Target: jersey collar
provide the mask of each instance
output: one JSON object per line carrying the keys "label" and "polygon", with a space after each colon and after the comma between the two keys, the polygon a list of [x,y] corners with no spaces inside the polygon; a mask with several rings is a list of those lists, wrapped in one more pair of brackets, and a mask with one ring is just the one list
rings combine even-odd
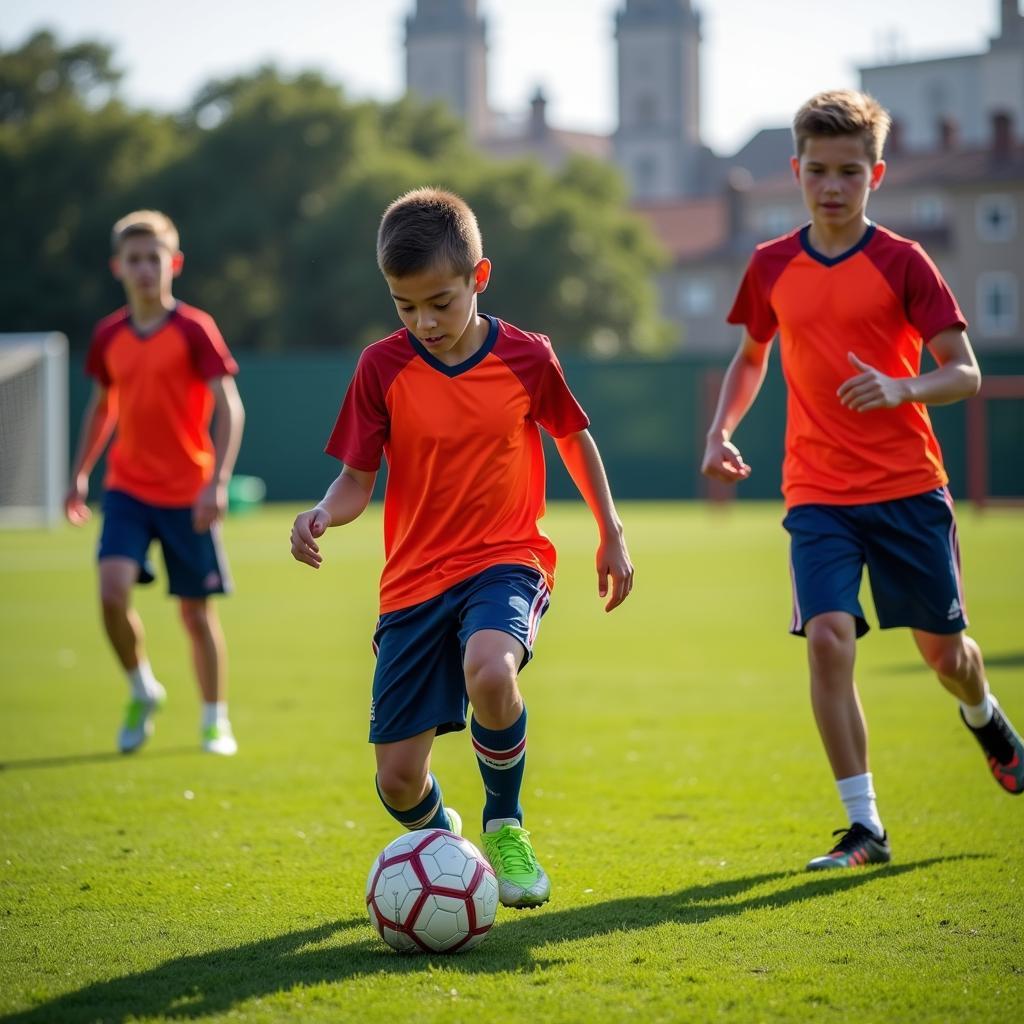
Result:
{"label": "jersey collar", "polygon": [[805,225],[800,231],[800,240],[803,250],[813,259],[827,267],[835,266],[865,248],[875,233],[876,223],[870,222],[864,233],[854,246],[834,257],[825,256],[811,246],[809,239],[810,224]]}
{"label": "jersey collar", "polygon": [[472,369],[482,361],[490,352],[493,348],[498,336],[498,323],[497,319],[486,314],[479,314],[486,318],[490,324],[488,334],[480,348],[468,358],[462,362],[454,365],[448,365],[431,354],[418,338],[406,329],[407,336],[414,350],[428,365],[449,377],[455,377]]}

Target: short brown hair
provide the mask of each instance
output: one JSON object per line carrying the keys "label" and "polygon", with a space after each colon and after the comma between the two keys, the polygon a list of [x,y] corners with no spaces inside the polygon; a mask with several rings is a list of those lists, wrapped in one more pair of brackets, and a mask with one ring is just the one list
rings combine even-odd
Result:
{"label": "short brown hair", "polygon": [[467,203],[458,195],[438,188],[424,187],[408,192],[393,201],[384,213],[379,228],[377,242],[377,262],[382,273],[390,277],[399,278],[440,266],[459,276],[468,277],[482,256],[482,239],[475,215]]}
{"label": "short brown hair", "polygon": [[792,128],[797,158],[801,156],[807,138],[818,136],[828,137],[858,135],[863,138],[867,155],[873,164],[880,160],[891,123],[890,115],[873,96],[858,91],[846,89],[821,92],[806,102],[795,115]]}
{"label": "short brown hair", "polygon": [[112,248],[115,255],[119,252],[122,244],[127,238],[144,235],[153,236],[172,253],[179,251],[179,233],[172,220],[164,213],[154,210],[136,210],[122,217],[113,226],[111,240]]}

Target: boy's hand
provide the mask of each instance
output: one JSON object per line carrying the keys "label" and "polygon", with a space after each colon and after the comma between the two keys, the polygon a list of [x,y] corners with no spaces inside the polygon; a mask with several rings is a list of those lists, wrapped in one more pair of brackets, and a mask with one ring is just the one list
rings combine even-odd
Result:
{"label": "boy's hand", "polygon": [[633,585],[634,571],[623,537],[617,535],[602,541],[599,547],[596,559],[599,595],[603,598],[609,595],[609,576],[611,580],[610,597],[604,608],[607,613],[622,603],[630,593]]}
{"label": "boy's hand", "polygon": [[192,513],[192,521],[194,530],[198,533],[206,533],[214,523],[222,520],[227,509],[227,490],[226,485],[212,481],[202,489],[193,506]]}
{"label": "boy's hand", "polygon": [[86,503],[88,492],[88,478],[80,475],[72,482],[64,498],[64,507],[65,515],[70,524],[77,527],[85,524],[91,518],[91,513]]}
{"label": "boy's hand", "polygon": [[745,463],[739,451],[731,442],[716,438],[709,438],[706,447],[701,468],[702,474],[710,478],[730,483],[736,483],[749,477],[752,468]]}
{"label": "boy's hand", "polygon": [[295,519],[291,533],[291,554],[297,560],[318,569],[323,559],[315,539],[321,537],[330,525],[330,516],[322,507],[318,506],[310,510],[300,513]]}
{"label": "boy's hand", "polygon": [[907,378],[894,378],[888,376],[859,359],[852,351],[847,357],[852,366],[861,372],[843,382],[837,390],[837,395],[842,405],[856,412],[867,412],[875,409],[892,408],[904,403],[909,398]]}

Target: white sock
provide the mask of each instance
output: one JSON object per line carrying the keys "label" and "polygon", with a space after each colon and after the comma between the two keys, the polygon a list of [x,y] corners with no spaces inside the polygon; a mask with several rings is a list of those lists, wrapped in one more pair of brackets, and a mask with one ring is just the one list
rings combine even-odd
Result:
{"label": "white sock", "polygon": [[130,669],[126,672],[132,692],[134,698],[144,700],[156,696],[159,691],[159,685],[148,662],[144,660],[138,663],[137,667]]}
{"label": "white sock", "polygon": [[202,729],[205,729],[228,722],[227,702],[222,701],[220,702],[204,702],[202,708]]}
{"label": "white sock", "polygon": [[994,698],[986,688],[985,696],[981,703],[974,705],[969,705],[962,702],[960,704],[964,717],[968,725],[975,729],[981,728],[991,720],[996,702]]}
{"label": "white sock", "polygon": [[872,772],[862,774],[837,780],[836,784],[851,825],[857,822],[867,827],[879,837],[883,836],[885,831],[877,809],[872,774]]}
{"label": "white sock", "polygon": [[485,825],[485,832],[490,833],[496,832],[506,825],[511,825],[516,827],[520,827],[520,822],[515,818],[499,818],[488,820]]}

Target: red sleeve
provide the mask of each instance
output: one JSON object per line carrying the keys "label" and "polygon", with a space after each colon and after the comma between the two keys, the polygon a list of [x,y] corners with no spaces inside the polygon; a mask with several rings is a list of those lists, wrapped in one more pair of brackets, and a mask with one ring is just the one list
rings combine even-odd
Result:
{"label": "red sleeve", "polygon": [[924,342],[929,342],[942,331],[952,328],[965,329],[967,322],[952,292],[936,266],[920,246],[915,243],[910,252],[904,290],[904,306],[908,320],[920,334]]}
{"label": "red sleeve", "polygon": [[128,317],[127,309],[121,309],[98,323],[94,329],[86,357],[85,372],[105,388],[111,387],[112,383],[106,364],[106,350],[117,330]]}
{"label": "red sleeve", "polygon": [[546,351],[548,358],[531,398],[531,414],[535,421],[554,437],[559,438],[584,430],[590,425],[589,419],[570,389],[558,360],[552,348],[548,345]]}
{"label": "red sleeve", "polygon": [[385,399],[386,391],[368,348],[362,353],[344,399],[334,427],[325,448],[326,453],[338,459],[348,467],[373,473],[379,469],[384,445],[389,435],[390,421]]}
{"label": "red sleeve", "polygon": [[205,380],[226,376],[235,376],[238,372],[238,366],[231,354],[213,318],[201,311],[187,306],[184,310],[179,309],[182,325],[189,347],[193,363],[199,376]]}
{"label": "red sleeve", "polygon": [[765,282],[759,257],[759,252],[755,252],[750,261],[739,288],[732,307],[726,318],[728,323],[744,326],[754,340],[761,343],[768,343],[773,339],[778,329],[778,322],[770,300],[770,289]]}

